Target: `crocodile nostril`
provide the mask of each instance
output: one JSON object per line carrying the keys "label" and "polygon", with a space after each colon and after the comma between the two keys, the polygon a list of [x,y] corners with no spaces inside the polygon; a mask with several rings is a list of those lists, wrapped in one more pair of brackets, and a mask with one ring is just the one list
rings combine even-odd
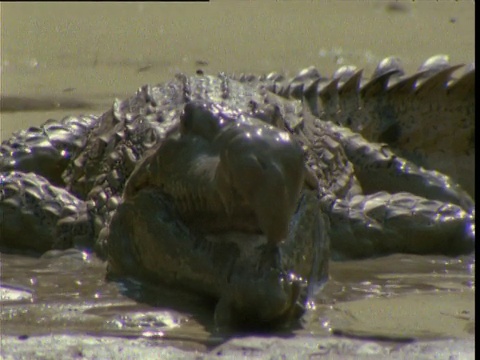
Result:
{"label": "crocodile nostril", "polygon": [[219,114],[214,113],[212,108],[211,110],[206,102],[193,101],[186,104],[184,108],[183,113],[180,118],[180,132],[184,135],[198,135],[210,141],[216,136],[221,126],[224,121]]}

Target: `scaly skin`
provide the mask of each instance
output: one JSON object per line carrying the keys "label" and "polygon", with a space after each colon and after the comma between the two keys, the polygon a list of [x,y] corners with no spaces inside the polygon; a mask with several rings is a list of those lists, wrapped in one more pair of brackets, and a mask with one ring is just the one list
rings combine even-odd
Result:
{"label": "scaly skin", "polygon": [[[467,193],[447,176],[432,170],[426,170],[399,156],[387,146],[368,142],[360,135],[326,120],[344,124],[345,113],[353,129],[384,126],[372,124],[381,119],[386,98],[398,128],[408,128],[393,94],[399,94],[384,85],[389,75],[381,75],[358,90],[358,73],[343,76],[327,84],[308,70],[287,83],[274,75],[258,78],[196,75],[192,77],[180,75],[167,84],[143,87],[130,99],[115,102],[112,109],[99,117],[72,117],[18,133],[2,144],[0,163],[0,204],[1,246],[40,251],[71,246],[93,247],[99,255],[108,258],[110,276],[131,275],[174,284],[219,299],[215,315],[218,323],[252,323],[259,325],[283,321],[300,315],[311,284],[326,280],[329,254],[340,259],[383,255],[398,252],[460,254],[474,250],[474,202]],[[410,97],[421,96],[423,108],[433,107],[443,95],[433,94],[446,91],[438,86],[442,77],[434,74],[418,87],[407,81],[398,82]],[[449,85],[456,106],[461,91],[470,100],[472,89]],[[352,107],[348,93],[363,102],[361,108]],[[326,94],[334,95],[341,105],[326,99]],[[391,74],[383,65],[377,73]],[[403,146],[398,136],[392,146]],[[349,79],[337,89],[338,84],[345,76]],[[304,102],[284,97],[304,97]],[[468,83],[469,75],[456,82]],[[33,244],[32,234],[40,234]],[[319,107],[318,96],[325,101]]]}
{"label": "scaly skin", "polygon": [[474,198],[475,192],[475,71],[474,64],[464,67],[463,72],[458,78],[451,77],[453,73],[463,67],[459,65],[452,66],[448,62],[448,56],[438,55],[427,60],[414,75],[406,76],[399,60],[393,57],[386,58],[379,63],[370,80],[363,80],[363,71],[353,66],[344,66],[334,73],[333,78],[325,78],[313,67],[304,70],[288,82],[274,73],[266,77],[269,89],[281,95],[305,100],[314,115],[322,119],[331,121],[342,126],[347,126],[359,133],[369,142],[379,142],[388,144],[395,153],[427,169],[439,171],[449,176],[458,183]]}

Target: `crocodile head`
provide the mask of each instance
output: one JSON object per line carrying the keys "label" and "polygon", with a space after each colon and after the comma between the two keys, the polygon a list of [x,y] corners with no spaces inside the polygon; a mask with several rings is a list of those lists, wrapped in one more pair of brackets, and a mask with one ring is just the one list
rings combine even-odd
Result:
{"label": "crocodile head", "polygon": [[272,245],[279,243],[286,237],[290,219],[297,205],[304,178],[304,160],[302,148],[294,141],[289,133],[250,115],[236,113],[202,102],[189,102],[185,107],[178,126],[133,172],[126,186],[124,195],[127,199],[132,196],[140,189],[151,186],[161,189],[162,193],[169,195],[184,222],[196,230],[207,234],[229,231],[238,231],[264,234]]}
{"label": "crocodile head", "polygon": [[[314,218],[297,214],[303,213],[304,174],[305,168],[303,151],[290,134],[248,113],[231,112],[225,107],[203,102],[189,102],[185,106],[178,126],[137,166],[125,186],[123,203],[112,221],[109,242],[110,251],[116,254],[110,263],[114,268],[116,262],[124,260],[133,252],[141,259],[129,267],[134,272],[139,265],[165,278],[171,273],[178,274],[166,281],[181,287],[183,274],[190,273],[187,286],[216,297],[219,301],[215,314],[217,324],[244,323],[248,326],[275,323],[280,319],[291,318],[302,309],[306,274],[296,275],[297,269],[293,268],[282,259],[282,247],[289,246],[303,236],[313,239],[302,226],[294,226],[296,218]],[[121,250],[122,244],[138,243],[136,249]],[[143,240],[123,240],[128,234]],[[302,235],[297,236],[295,227],[301,228]],[[182,226],[173,225],[181,218]],[[168,216],[169,209],[173,209],[174,215]],[[310,203],[318,203],[314,198]]]}

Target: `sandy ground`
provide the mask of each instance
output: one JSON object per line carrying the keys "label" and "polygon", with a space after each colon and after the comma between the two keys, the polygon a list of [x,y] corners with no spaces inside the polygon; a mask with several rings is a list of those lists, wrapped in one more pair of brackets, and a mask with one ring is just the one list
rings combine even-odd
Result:
{"label": "sandy ground", "polygon": [[475,348],[473,342],[461,340],[429,341],[403,344],[332,338],[317,339],[309,337],[299,337],[291,339],[286,339],[275,337],[248,337],[234,339],[224,344],[207,351],[197,349],[183,350],[179,349],[173,344],[166,344],[159,339],[128,339],[104,337],[57,335],[21,339],[9,337],[4,341],[8,344],[8,355],[5,359],[106,359],[116,360],[145,359],[212,360],[227,360],[250,359],[262,360],[281,359],[341,359],[345,360],[392,359],[414,359],[419,360],[442,359],[471,360],[475,358]]}
{"label": "sandy ground", "polygon": [[100,4],[58,3],[2,3],[1,8],[1,95],[53,99],[62,104],[62,99],[86,100],[92,103],[90,109],[54,111],[3,112],[1,118],[1,138],[7,137],[13,130],[42,122],[49,118],[60,118],[68,114],[83,112],[101,112],[107,109],[115,97],[127,97],[143,84],[159,82],[169,79],[177,72],[193,73],[199,67],[213,74],[220,71],[258,73],[277,71],[293,74],[310,65],[318,67],[322,73],[328,75],[341,65],[355,64],[366,69],[366,74],[370,74],[381,59],[392,54],[401,58],[407,71],[412,72],[425,60],[434,54],[448,54],[453,64],[474,62],[474,3],[470,1],[454,2],[357,2],[353,1],[333,2],[244,2],[214,1],[210,3],[176,4],[172,3],[152,4],[104,3]]}

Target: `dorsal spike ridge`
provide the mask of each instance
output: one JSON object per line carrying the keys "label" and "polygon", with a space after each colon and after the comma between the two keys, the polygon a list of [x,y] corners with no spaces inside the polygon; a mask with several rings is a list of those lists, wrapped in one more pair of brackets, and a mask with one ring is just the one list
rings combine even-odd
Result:
{"label": "dorsal spike ridge", "polygon": [[433,74],[428,78],[423,81],[417,85],[416,93],[419,95],[426,95],[427,93],[431,93],[437,91],[446,90],[448,83],[451,78],[451,74],[458,69],[464,65],[457,65],[455,66],[450,66]]}
{"label": "dorsal spike ridge", "polygon": [[424,62],[418,69],[419,72],[424,72],[425,77],[429,77],[434,74],[449,68],[450,66],[449,59],[449,55],[440,54],[431,57]]}
{"label": "dorsal spike ridge", "polygon": [[418,72],[408,77],[404,78],[403,78],[396,83],[390,86],[389,87],[387,91],[389,95],[393,96],[396,95],[413,93],[415,89],[416,84],[419,79],[424,76],[424,72]]}
{"label": "dorsal spike ridge", "polygon": [[356,74],[357,70],[358,70],[356,66],[352,65],[346,65],[348,66],[343,66],[339,68],[339,69],[335,71],[332,77],[334,79],[339,80],[340,83],[343,83],[347,81]]}
{"label": "dorsal spike ridge", "polygon": [[[323,110],[327,119],[334,119],[337,113],[339,105],[338,83],[339,79],[335,79],[325,84],[320,83],[319,86],[318,95],[320,99]],[[314,115],[320,116],[320,114],[316,114]]]}
{"label": "dorsal spike ridge", "polygon": [[390,56],[380,61],[372,75],[372,80],[382,76],[388,73],[392,75],[397,73],[400,77],[406,74],[401,63],[400,59],[396,57]]}
{"label": "dorsal spike ridge", "polygon": [[470,95],[475,94],[475,69],[473,64],[473,69],[471,66],[469,71],[464,72],[464,74],[458,79],[448,85],[447,92],[450,98],[453,99],[464,100]]}
{"label": "dorsal spike ridge", "polygon": [[389,83],[392,76],[398,75],[398,70],[394,69],[390,69],[392,70],[387,71],[375,76],[368,82],[362,86],[361,91],[361,96],[363,99],[375,97],[385,93],[388,88]]}

